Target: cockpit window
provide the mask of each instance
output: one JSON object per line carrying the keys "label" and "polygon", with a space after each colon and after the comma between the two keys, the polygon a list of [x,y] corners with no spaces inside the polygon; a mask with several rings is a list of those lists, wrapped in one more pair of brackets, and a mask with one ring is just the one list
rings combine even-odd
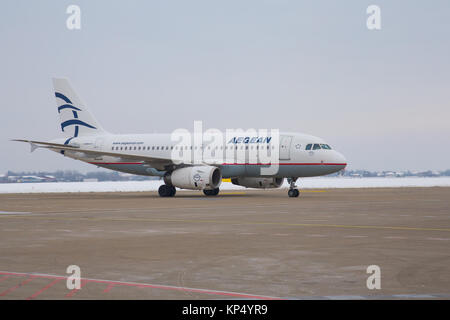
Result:
{"label": "cockpit window", "polygon": [[305,149],[308,150],[318,150],[320,149],[329,150],[333,149],[327,144],[307,144]]}

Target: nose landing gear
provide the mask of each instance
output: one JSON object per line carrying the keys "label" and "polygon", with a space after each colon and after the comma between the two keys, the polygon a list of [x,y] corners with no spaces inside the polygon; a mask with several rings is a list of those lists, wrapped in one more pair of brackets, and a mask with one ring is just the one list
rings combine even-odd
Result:
{"label": "nose landing gear", "polygon": [[288,196],[291,197],[298,197],[300,193],[295,184],[297,178],[289,178],[288,181],[290,184],[290,188],[288,192]]}

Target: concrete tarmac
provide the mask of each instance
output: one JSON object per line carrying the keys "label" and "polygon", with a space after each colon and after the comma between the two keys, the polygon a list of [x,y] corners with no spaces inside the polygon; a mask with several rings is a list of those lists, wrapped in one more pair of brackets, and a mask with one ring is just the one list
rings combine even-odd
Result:
{"label": "concrete tarmac", "polygon": [[[303,190],[299,198],[287,198],[287,190],[241,191],[224,191],[217,197],[207,197],[199,192],[178,192],[174,198],[161,198],[154,193],[0,194],[0,299],[272,299],[412,299],[417,298],[450,299],[450,188],[436,187],[432,188],[392,188]],[[81,289],[70,290],[67,286],[67,268],[76,264],[81,270]],[[367,268],[372,265],[380,266],[381,289],[367,289]]]}

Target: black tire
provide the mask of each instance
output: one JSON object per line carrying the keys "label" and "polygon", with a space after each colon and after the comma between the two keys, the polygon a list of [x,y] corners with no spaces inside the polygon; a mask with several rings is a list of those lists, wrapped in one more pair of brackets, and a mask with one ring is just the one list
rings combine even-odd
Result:
{"label": "black tire", "polygon": [[164,184],[159,187],[158,192],[161,197],[170,197],[175,195],[176,191],[175,187],[166,185]]}
{"label": "black tire", "polygon": [[299,190],[297,189],[290,189],[288,192],[288,196],[291,197],[298,197],[299,195]]}
{"label": "black tire", "polygon": [[217,196],[220,190],[221,189],[217,188],[215,189],[210,190],[204,189],[203,192],[206,196]]}

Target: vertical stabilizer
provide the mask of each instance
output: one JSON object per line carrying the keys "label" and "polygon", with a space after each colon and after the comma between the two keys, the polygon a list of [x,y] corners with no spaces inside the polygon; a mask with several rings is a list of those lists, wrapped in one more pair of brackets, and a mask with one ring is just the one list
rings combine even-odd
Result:
{"label": "vertical stabilizer", "polygon": [[86,106],[75,92],[67,79],[61,78],[54,78],[53,80],[54,92],[56,99],[57,110],[59,114],[61,123],[61,129],[66,136],[74,138],[80,136],[105,134],[106,132],[92,115]]}

